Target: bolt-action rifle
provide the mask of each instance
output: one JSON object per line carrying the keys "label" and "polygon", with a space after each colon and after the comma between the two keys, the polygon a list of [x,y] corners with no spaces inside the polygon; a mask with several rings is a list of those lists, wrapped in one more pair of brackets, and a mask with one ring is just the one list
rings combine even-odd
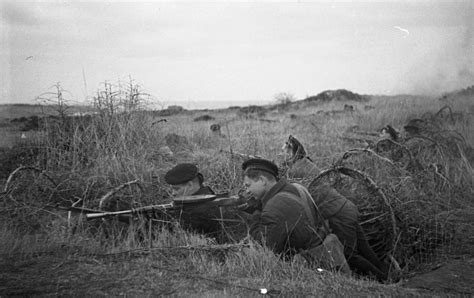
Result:
{"label": "bolt-action rifle", "polygon": [[145,214],[153,212],[166,213],[194,206],[205,204],[210,206],[227,207],[233,206],[244,209],[247,202],[243,197],[237,196],[228,196],[228,194],[212,195],[197,195],[177,197],[170,203],[140,207],[119,211],[110,211],[86,213],[86,219],[92,219],[103,218],[113,216],[140,214]]}

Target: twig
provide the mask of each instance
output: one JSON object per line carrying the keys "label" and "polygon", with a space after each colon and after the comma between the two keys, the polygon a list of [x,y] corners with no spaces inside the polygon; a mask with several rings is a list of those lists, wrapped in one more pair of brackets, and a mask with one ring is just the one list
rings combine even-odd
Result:
{"label": "twig", "polygon": [[395,166],[393,162],[389,159],[378,154],[372,150],[370,149],[360,149],[354,148],[356,149],[352,149],[344,153],[342,158],[341,161],[342,163],[342,160],[346,160],[348,158],[354,153],[358,153],[362,152],[369,153],[388,163],[393,166]]}
{"label": "twig", "polygon": [[[67,216],[67,228],[66,235],[69,235],[69,233],[71,229],[71,222],[72,212],[73,211],[69,210]],[[78,204],[84,200],[81,198],[78,199],[78,200],[71,205],[71,207],[76,207],[77,205]]]}
{"label": "twig", "polygon": [[375,150],[379,151],[379,147],[383,142],[387,142],[392,144],[398,147],[399,147],[405,151],[409,157],[411,162],[413,159],[413,157],[409,149],[405,146],[393,140],[389,139],[385,139],[378,141],[376,144]]}
{"label": "twig", "polygon": [[404,151],[405,151],[409,159],[409,161],[408,165],[413,165],[415,164],[413,155],[409,149],[405,146],[393,140],[389,139],[385,139],[377,142],[375,149],[377,151],[379,151],[379,147],[382,142],[386,142],[390,143],[399,147]]}
{"label": "twig", "polygon": [[429,164],[431,165],[429,166],[433,168],[433,172],[442,179],[450,185],[450,183],[449,179],[440,172],[439,169],[438,165],[434,163],[431,163],[433,164]]}
{"label": "twig", "polygon": [[57,183],[42,170],[35,167],[27,166],[20,166],[11,173],[8,178],[5,184],[3,193],[7,193],[11,182],[12,182],[14,176],[21,171],[28,170],[32,170],[38,172],[46,177],[49,181],[53,183],[56,188],[58,185]]}
{"label": "twig", "polygon": [[432,138],[421,135],[415,135],[410,137],[409,137],[405,139],[405,143],[412,139],[416,139],[417,138],[427,140],[433,143],[439,148],[441,148],[441,146],[433,139]]}
{"label": "twig", "polygon": [[159,120],[158,120],[152,123],[152,126],[162,122],[167,122],[167,119],[161,119]]}
{"label": "twig", "polygon": [[371,218],[360,223],[362,225],[376,221],[376,220],[385,216],[387,215],[384,213],[383,213],[379,215]]}
{"label": "twig", "polygon": [[137,180],[130,181],[122,184],[116,187],[110,191],[101,198],[99,202],[99,209],[102,209],[103,206],[106,201],[107,200],[116,193],[124,188],[134,184],[137,184],[140,188],[141,190],[141,187],[139,183],[139,179],[135,179]]}
{"label": "twig", "polygon": [[266,122],[270,123],[279,122],[276,120],[262,118],[257,119],[262,122]]}
{"label": "twig", "polygon": [[442,107],[432,118],[440,116],[443,111],[443,110],[447,109],[449,111],[449,115],[452,122],[454,125],[455,121],[453,115],[452,108],[448,105],[446,105]]}
{"label": "twig", "polygon": [[359,138],[349,137],[344,136],[340,136],[339,138],[346,141],[352,142],[356,142],[363,143],[367,145],[369,145],[373,142],[371,140]]}
{"label": "twig", "polygon": [[236,155],[244,159],[262,159],[262,157],[257,155],[253,155],[241,153],[233,151],[225,150],[226,149],[221,149],[220,152],[222,152],[230,154],[232,156]]}
{"label": "twig", "polygon": [[456,140],[461,142],[464,145],[468,144],[467,143],[463,135],[457,131],[455,130],[442,130],[435,133],[441,136],[445,133],[451,134],[455,134],[448,136]]}

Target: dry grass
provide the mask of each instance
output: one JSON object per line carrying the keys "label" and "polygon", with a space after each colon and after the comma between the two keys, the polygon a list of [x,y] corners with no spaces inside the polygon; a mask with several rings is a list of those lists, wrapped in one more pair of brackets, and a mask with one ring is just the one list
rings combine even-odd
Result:
{"label": "dry grass", "polygon": [[377,292],[392,295],[408,295],[416,293],[411,290],[388,286],[327,272],[317,272],[306,267],[305,263],[291,262],[283,262],[267,250],[255,245],[222,253],[207,250],[203,251],[189,249],[193,247],[209,246],[209,239],[187,233],[179,229],[172,233],[166,230],[156,232],[152,249],[144,247],[126,238],[112,246],[110,241],[105,242],[96,237],[91,237],[89,233],[80,233],[68,238],[40,238],[36,236],[25,236],[20,238],[10,229],[2,229],[1,236],[4,241],[0,247],[2,258],[0,269],[1,293],[5,295],[115,295],[164,295],[214,297],[248,297],[258,296],[262,288],[267,289],[271,295],[296,296],[316,296],[322,293],[326,295],[371,295]]}
{"label": "dry grass", "polygon": [[[52,188],[40,176],[26,173],[11,182],[12,192],[2,194],[2,215],[10,224],[2,227],[0,252],[4,263],[0,283],[6,285],[0,292],[9,295],[100,295],[104,294],[202,296],[256,296],[260,287],[273,289],[283,296],[330,295],[410,295],[414,292],[399,287],[382,285],[326,272],[319,274],[297,262],[284,262],[264,249],[254,245],[235,251],[205,251],[193,249],[173,249],[173,247],[213,245],[212,240],[187,233],[175,228],[172,234],[168,230],[154,229],[151,237],[145,223],[132,226],[95,222],[85,222],[80,216],[68,221],[67,213],[44,207],[53,204],[69,205],[81,198],[85,207],[96,208],[101,197],[118,185],[138,179],[140,186],[125,188],[113,196],[123,201],[122,208],[133,205],[157,204],[166,201],[168,188],[162,180],[163,174],[177,162],[196,162],[206,178],[206,182],[219,192],[237,193],[241,185],[241,156],[230,152],[262,156],[280,163],[284,160],[279,149],[290,133],[299,139],[318,166],[326,169],[343,164],[365,173],[384,193],[389,205],[395,212],[398,234],[390,237],[396,244],[392,251],[406,273],[424,262],[447,256],[449,251],[440,251],[427,247],[440,237],[452,236],[449,215],[455,210],[473,204],[467,199],[473,196],[472,165],[463,151],[454,151],[448,145],[435,152],[431,143],[423,141],[410,148],[427,171],[411,172],[405,168],[405,159],[399,162],[389,154],[354,154],[343,160],[344,153],[356,146],[343,138],[350,127],[358,126],[358,130],[373,134],[388,123],[399,129],[411,118],[420,118],[428,112],[433,115],[446,103],[426,98],[375,98],[370,102],[355,104],[357,112],[329,117],[316,112],[320,110],[341,110],[344,103],[318,105],[300,110],[268,111],[265,120],[242,118],[236,111],[228,110],[211,112],[215,120],[198,122],[193,121],[201,112],[184,112],[167,118],[167,122],[155,123],[162,118],[139,108],[140,91],[130,87],[127,92],[115,92],[110,85],[95,99],[101,101],[97,115],[86,121],[79,120],[47,123],[39,152],[35,151],[29,164],[46,171],[58,184]],[[358,194],[367,210],[374,209],[370,199],[374,195],[348,177],[339,189],[356,198]],[[443,119],[442,126],[463,134],[466,147],[473,146],[472,121],[447,122]],[[164,154],[159,147],[165,146],[168,133],[186,137],[186,142],[178,145],[172,157]],[[447,172],[449,182],[442,183],[440,176],[429,170],[429,164],[440,164]],[[211,123],[220,123],[225,138],[215,137],[209,129]],[[236,244],[245,234],[245,226],[228,237]],[[442,237],[442,244],[449,248],[460,243]],[[458,111],[467,101],[460,103],[452,99],[453,110]],[[18,269],[29,282],[20,287]],[[372,104],[376,109],[365,111],[363,105]],[[12,203],[21,203],[22,208],[16,208],[12,214]],[[41,276],[35,276],[33,271],[44,270]],[[123,111],[123,106],[136,108]],[[441,144],[445,137],[436,140]],[[126,102],[133,99],[133,105]]]}

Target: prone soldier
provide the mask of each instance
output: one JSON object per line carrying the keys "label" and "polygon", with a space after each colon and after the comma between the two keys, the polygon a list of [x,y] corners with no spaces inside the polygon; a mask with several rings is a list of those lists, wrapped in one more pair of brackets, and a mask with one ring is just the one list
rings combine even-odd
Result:
{"label": "prone soldier", "polygon": [[[179,222],[182,227],[187,230],[203,234],[209,237],[215,237],[218,241],[222,231],[220,220],[222,218],[219,206],[202,203],[195,204],[189,203],[182,206],[178,215]],[[195,165],[188,163],[183,163],[177,165],[167,172],[165,176],[165,181],[172,186],[173,196],[208,195],[216,193],[208,186],[203,186],[204,178]]]}

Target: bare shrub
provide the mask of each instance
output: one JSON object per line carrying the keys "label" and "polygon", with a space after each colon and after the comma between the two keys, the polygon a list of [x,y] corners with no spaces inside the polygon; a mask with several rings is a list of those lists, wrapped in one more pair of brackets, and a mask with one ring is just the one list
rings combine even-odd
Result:
{"label": "bare shrub", "polygon": [[291,103],[296,99],[294,95],[290,93],[286,92],[282,92],[275,95],[274,94],[275,104],[285,106]]}
{"label": "bare shrub", "polygon": [[209,115],[205,114],[195,118],[194,121],[198,122],[199,121],[210,121],[215,119],[215,118]]}
{"label": "bare shrub", "polygon": [[172,106],[168,106],[166,109],[158,111],[155,113],[159,116],[163,116],[165,117],[170,116],[177,115],[186,110],[181,106],[177,105],[170,105]]}
{"label": "bare shrub", "polygon": [[265,117],[266,113],[266,109],[264,107],[260,106],[250,105],[251,106],[243,107],[239,108],[237,113],[239,117],[245,118],[246,119],[262,117]]}

